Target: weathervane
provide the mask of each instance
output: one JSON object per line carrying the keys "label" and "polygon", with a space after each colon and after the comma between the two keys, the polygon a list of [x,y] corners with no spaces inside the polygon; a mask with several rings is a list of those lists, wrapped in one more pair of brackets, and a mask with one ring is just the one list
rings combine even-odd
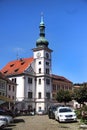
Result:
{"label": "weathervane", "polygon": [[41,13],[41,23],[39,24],[44,24],[44,16],[42,11]]}

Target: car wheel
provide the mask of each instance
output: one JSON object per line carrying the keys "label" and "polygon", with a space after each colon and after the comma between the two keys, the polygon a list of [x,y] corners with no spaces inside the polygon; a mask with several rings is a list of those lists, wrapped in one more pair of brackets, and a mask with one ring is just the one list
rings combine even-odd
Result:
{"label": "car wheel", "polygon": [[58,122],[61,123],[59,116],[58,118]]}
{"label": "car wheel", "polygon": [[49,119],[51,119],[51,116],[49,116]]}
{"label": "car wheel", "polygon": [[56,115],[54,119],[57,121],[56,117]]}

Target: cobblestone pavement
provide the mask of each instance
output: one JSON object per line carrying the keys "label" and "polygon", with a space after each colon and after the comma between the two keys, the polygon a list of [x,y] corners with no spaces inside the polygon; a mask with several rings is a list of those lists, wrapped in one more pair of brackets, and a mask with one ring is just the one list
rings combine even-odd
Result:
{"label": "cobblestone pavement", "polygon": [[37,115],[33,116],[22,116],[15,118],[14,123],[12,123],[6,128],[3,130],[83,130],[79,128],[80,126],[80,122],[72,123],[58,123],[57,121],[50,119],[49,119],[47,115],[44,115],[40,116]]}

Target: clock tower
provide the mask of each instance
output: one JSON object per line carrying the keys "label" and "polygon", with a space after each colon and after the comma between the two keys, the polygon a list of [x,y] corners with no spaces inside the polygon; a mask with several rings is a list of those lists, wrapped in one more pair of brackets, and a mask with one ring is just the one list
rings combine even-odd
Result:
{"label": "clock tower", "polygon": [[49,42],[46,40],[45,35],[45,25],[43,19],[43,14],[41,17],[40,27],[39,25],[40,31],[39,38],[37,39],[36,44],[36,48],[32,49],[33,50],[34,60],[34,70],[36,75],[35,76],[35,83],[36,81],[35,86],[36,84],[35,89],[36,90],[35,97],[36,111],[40,110],[44,110],[47,111],[49,105],[50,105],[52,97],[52,91],[51,78],[50,73],[51,75],[51,53],[52,51],[49,47],[48,49]]}

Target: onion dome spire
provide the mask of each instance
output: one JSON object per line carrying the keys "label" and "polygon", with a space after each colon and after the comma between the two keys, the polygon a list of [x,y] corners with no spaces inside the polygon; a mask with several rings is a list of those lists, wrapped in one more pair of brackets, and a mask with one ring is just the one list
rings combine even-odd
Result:
{"label": "onion dome spire", "polygon": [[48,43],[49,44],[47,40],[45,38],[45,30],[44,19],[43,21],[44,17],[43,19],[43,14],[41,14],[41,20],[39,28],[40,28],[40,32],[39,36],[40,36],[36,42],[36,46],[39,47],[43,46],[44,47],[48,47]]}

